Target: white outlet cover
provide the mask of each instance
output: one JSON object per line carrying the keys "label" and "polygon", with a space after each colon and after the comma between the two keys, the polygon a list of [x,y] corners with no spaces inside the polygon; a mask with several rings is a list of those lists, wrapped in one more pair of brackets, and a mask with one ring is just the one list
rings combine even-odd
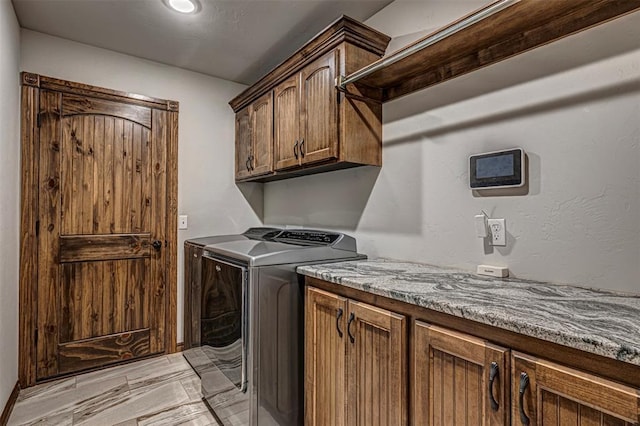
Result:
{"label": "white outlet cover", "polygon": [[490,241],[491,245],[496,246],[506,246],[506,223],[505,219],[488,219],[488,224],[490,237]]}
{"label": "white outlet cover", "polygon": [[188,229],[188,215],[179,215],[178,220],[178,229]]}

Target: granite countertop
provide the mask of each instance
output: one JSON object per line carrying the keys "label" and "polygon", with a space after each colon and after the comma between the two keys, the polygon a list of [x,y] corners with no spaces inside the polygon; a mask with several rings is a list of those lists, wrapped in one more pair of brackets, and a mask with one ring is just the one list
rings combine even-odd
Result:
{"label": "granite countertop", "polygon": [[298,273],[463,318],[498,327],[522,334],[637,365],[640,365],[640,296],[511,278],[495,278],[430,265],[382,259],[302,266],[297,269]]}

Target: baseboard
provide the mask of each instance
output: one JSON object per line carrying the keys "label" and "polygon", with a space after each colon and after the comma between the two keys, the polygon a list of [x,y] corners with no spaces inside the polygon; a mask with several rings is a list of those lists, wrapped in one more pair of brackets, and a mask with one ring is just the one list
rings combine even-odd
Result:
{"label": "baseboard", "polygon": [[184,342],[179,342],[181,343],[177,343],[176,348],[176,352],[182,352],[184,349]]}
{"label": "baseboard", "polygon": [[12,392],[4,408],[0,417],[0,425],[5,426],[7,425],[10,415],[17,399],[19,394],[20,389],[19,382],[16,382]]}

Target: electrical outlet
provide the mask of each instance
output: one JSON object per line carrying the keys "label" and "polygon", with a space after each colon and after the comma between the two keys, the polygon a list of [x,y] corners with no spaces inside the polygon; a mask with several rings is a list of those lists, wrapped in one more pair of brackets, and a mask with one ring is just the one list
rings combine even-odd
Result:
{"label": "electrical outlet", "polygon": [[505,219],[488,219],[488,225],[490,233],[490,237],[491,245],[496,246],[506,246],[506,226]]}

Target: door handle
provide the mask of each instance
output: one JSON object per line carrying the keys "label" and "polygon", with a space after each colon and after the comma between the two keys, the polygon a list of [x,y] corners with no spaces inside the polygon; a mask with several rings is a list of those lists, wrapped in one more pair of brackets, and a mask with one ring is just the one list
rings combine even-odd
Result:
{"label": "door handle", "polygon": [[303,159],[305,155],[304,146],[304,139],[302,139],[300,143],[300,154]]}
{"label": "door handle", "polygon": [[529,376],[525,372],[521,372],[520,378],[519,395],[519,412],[521,421],[523,425],[528,426],[530,423],[530,419],[526,414],[524,410],[524,394],[530,382]]}
{"label": "door handle", "polygon": [[496,362],[492,362],[490,368],[488,391],[490,399],[490,404],[493,411],[498,411],[499,407],[499,403],[495,400],[493,390],[495,378],[499,376],[499,367]]}
{"label": "door handle", "polygon": [[297,160],[299,158],[298,149],[298,141],[297,139],[294,145],[294,155]]}
{"label": "door handle", "polygon": [[336,321],[336,327],[339,337],[342,338],[343,336],[343,332],[340,330],[339,323],[340,320],[343,315],[343,310],[342,308],[338,308],[337,310]]}
{"label": "door handle", "polygon": [[160,251],[160,250],[162,247],[162,242],[160,240],[156,240],[152,242],[152,246],[156,251]]}
{"label": "door handle", "polygon": [[352,344],[353,343],[355,342],[355,337],[352,335],[351,330],[351,325],[354,320],[355,320],[355,316],[353,312],[350,315],[347,328],[348,335]]}

